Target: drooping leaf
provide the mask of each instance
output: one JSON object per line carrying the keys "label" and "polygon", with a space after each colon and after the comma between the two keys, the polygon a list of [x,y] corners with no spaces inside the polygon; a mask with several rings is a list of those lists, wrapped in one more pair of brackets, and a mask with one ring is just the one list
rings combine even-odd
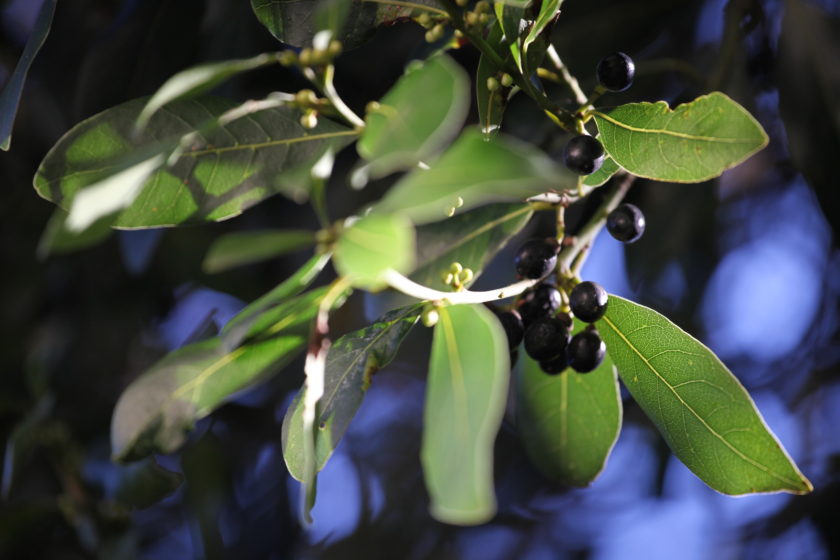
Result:
{"label": "drooping leaf", "polygon": [[411,275],[412,280],[420,284],[442,290],[447,289],[441,279],[441,273],[447,271],[454,261],[473,271],[475,281],[499,250],[528,223],[533,213],[528,204],[494,204],[475,209],[440,222],[417,227],[417,268]]}
{"label": "drooping leaf", "polygon": [[6,151],[10,149],[13,126],[27,74],[38,52],[49,34],[57,0],[44,0],[41,7],[29,38],[19,61],[0,93],[0,149]]}
{"label": "drooping leaf", "polygon": [[458,305],[440,309],[440,320],[435,326],[428,374],[421,451],[421,458],[426,484],[431,500],[431,514],[441,522],[460,525],[474,525],[488,521],[497,510],[493,483],[493,445],[504,411],[510,368],[507,340],[503,328],[491,311],[481,305]]}
{"label": "drooping leaf", "polygon": [[469,107],[469,79],[463,69],[445,54],[425,61],[411,64],[405,74],[380,101],[380,108],[368,114],[366,126],[357,144],[358,153],[368,161],[368,175],[377,178],[398,170],[411,168],[421,161],[426,161],[445,147],[460,130]]}
{"label": "drooping leaf", "polygon": [[603,146],[616,163],[634,175],[657,180],[687,183],[704,181],[718,176],[726,170],[739,164],[767,145],[768,138],[762,127],[748,111],[721,92],[714,92],[670,109],[666,102],[625,104],[610,110],[598,110],[593,113]]}
{"label": "drooping leaf", "polygon": [[383,286],[382,277],[387,270],[392,269],[404,274],[414,266],[414,229],[409,221],[402,215],[385,215],[379,214],[365,217],[356,222],[343,232],[336,245],[334,257],[335,267],[339,274],[348,278],[355,286],[375,289]]}
{"label": "drooping leaf", "polygon": [[[209,132],[190,149],[182,153],[173,164],[162,168],[153,173],[135,200],[116,217],[113,226],[123,228],[157,227],[222,220],[236,215],[267,197],[294,187],[287,180],[287,175],[300,168],[308,168],[330,149],[337,149],[349,142],[356,133],[326,119],[320,119],[316,129],[306,130],[299,124],[297,111],[278,106],[234,120]],[[34,180],[39,195],[65,207],[81,189],[124,169],[124,161],[139,151],[149,150],[206,127],[237,105],[219,98],[204,97],[175,101],[154,115],[142,135],[134,135],[134,123],[145,102],[141,99],[130,101],[107,110],[84,121],[69,131],[50,151],[41,164]]]}
{"label": "drooping leaf", "polygon": [[604,184],[617,172],[621,169],[610,156],[606,156],[602,165],[597,171],[585,177],[583,181],[585,185],[592,187],[600,186]]}
{"label": "drooping leaf", "polygon": [[521,201],[546,191],[576,188],[577,177],[558,165],[533,147],[502,135],[488,140],[477,130],[468,130],[456,141],[429,170],[415,170],[399,181],[373,209],[376,214],[404,213],[416,224],[438,221],[459,211],[465,211],[492,202]]}
{"label": "drooping leaf", "polygon": [[[321,3],[333,0],[251,0],[251,6],[258,20],[281,42],[299,47],[311,45],[314,34],[323,29],[328,29],[329,22],[328,18],[320,17],[313,18],[313,14],[322,10]],[[356,46],[368,38],[375,28],[381,25],[386,25],[425,11],[438,16],[447,16],[446,11],[434,0],[413,0],[409,1],[397,0],[382,2],[371,0],[356,0],[349,3],[349,7],[337,38],[349,48]]]}
{"label": "drooping leaf", "polygon": [[[319,402],[318,430],[316,436],[317,471],[322,469],[342,438],[361,404],[371,382],[371,376],[391,362],[396,355],[400,345],[417,321],[422,311],[422,305],[414,305],[387,312],[370,326],[343,336],[330,347],[326,360],[324,395]],[[305,472],[303,453],[303,428],[302,419],[303,403],[300,392],[287,411],[284,421],[282,435],[284,459],[291,475],[298,480],[303,480]]]}
{"label": "drooping leaf", "polygon": [[228,349],[235,347],[246,337],[257,320],[266,312],[281,305],[291,298],[303,292],[314,280],[330,260],[330,254],[314,256],[291,276],[271,290],[247,306],[232,318],[222,329],[221,335]]}
{"label": "drooping leaf", "polygon": [[801,494],[812,490],[811,484],[800,472],[765,423],[744,387],[708,348],[657,312],[611,294],[606,315],[597,325],[622,380],[640,406],[656,425],[677,457],[708,485],[720,492],[733,495],[780,491]]}
{"label": "drooping leaf", "polygon": [[[476,72],[476,101],[479,118],[480,130],[487,136],[496,134],[499,130],[507,103],[511,94],[511,89],[502,87],[491,92],[486,86],[488,78],[496,76],[500,71],[487,56],[481,55]],[[497,25],[491,29],[487,42],[492,46],[499,44],[502,39],[503,33],[501,27]]]}
{"label": "drooping leaf", "polygon": [[277,62],[277,53],[264,53],[248,59],[229,60],[202,64],[179,72],[167,80],[146,103],[137,118],[136,124],[138,128],[145,128],[153,114],[169,103],[177,99],[205,93],[221,83],[238,74]]}
{"label": "drooping leaf", "polygon": [[169,354],[133,382],[120,396],[113,415],[111,430],[112,453],[115,460],[128,461],[139,459],[155,452],[170,453],[180,446],[196,421],[206,416],[233,395],[277,371],[303,349],[308,338],[311,320],[315,317],[324,289],[319,289],[290,300],[259,315],[247,333],[249,337],[244,344],[231,350],[222,337],[216,337],[186,346]]}
{"label": "drooping leaf", "polygon": [[313,232],[305,230],[262,230],[256,231],[235,232],[218,238],[209,248],[202,265],[203,270],[208,273],[216,273],[240,266],[258,262],[311,246],[316,241]]}
{"label": "drooping leaf", "polygon": [[[589,485],[601,472],[618,437],[622,421],[622,407],[616,369],[609,357],[592,373],[579,374],[569,369],[557,375],[549,375],[541,370],[538,364],[524,353],[516,379],[517,427],[525,449],[532,463],[548,478],[565,485],[580,487]],[[581,330],[582,325],[578,323],[576,331]]]}

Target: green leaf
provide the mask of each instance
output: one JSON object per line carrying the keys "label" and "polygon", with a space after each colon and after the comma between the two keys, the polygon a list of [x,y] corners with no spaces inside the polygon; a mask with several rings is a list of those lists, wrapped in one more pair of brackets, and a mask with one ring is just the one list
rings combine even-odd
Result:
{"label": "green leaf", "polygon": [[[251,0],[251,6],[258,20],[281,42],[299,47],[311,45],[314,36],[318,31],[332,27],[328,17],[316,17],[326,9],[322,6],[332,0]],[[351,2],[337,38],[350,48],[361,44],[379,25],[386,25],[422,12],[426,11],[438,16],[447,16],[446,12],[436,0],[390,0],[386,2],[371,0],[358,0]]]}
{"label": "green leaf", "polygon": [[368,113],[366,126],[357,144],[358,153],[368,161],[367,174],[376,179],[398,170],[411,168],[435,155],[458,134],[469,108],[469,79],[464,70],[449,57],[443,55],[434,57],[424,62],[411,64],[405,74],[381,100],[379,110]]}
{"label": "green leaf", "polygon": [[812,485],[800,472],[769,429],[743,386],[709,349],[657,312],[610,294],[606,316],[598,322],[598,327],[623,381],[639,405],[654,422],[677,457],[703,481],[717,491],[733,495],[780,491],[802,494],[812,491]]}
{"label": "green leaf", "polygon": [[10,149],[13,125],[28,72],[38,52],[49,34],[57,0],[44,0],[41,7],[29,38],[19,61],[0,94],[0,149],[6,151]]}
{"label": "green leaf", "polygon": [[546,29],[552,22],[558,13],[562,4],[563,0],[543,0],[540,6],[540,11],[523,42],[522,51],[527,57],[529,48]]}
{"label": "green leaf", "polygon": [[[505,109],[512,92],[510,88],[501,87],[491,92],[486,86],[488,78],[496,76],[501,69],[495,66],[487,56],[481,55],[476,72],[476,101],[481,131],[487,136],[495,135],[499,130]],[[487,41],[492,47],[501,41],[503,33],[500,26],[493,26]]]}
{"label": "green leaf", "polygon": [[[393,360],[402,342],[417,322],[423,309],[423,305],[413,305],[388,312],[366,328],[344,335],[330,347],[326,360],[324,395],[319,402],[318,430],[316,436],[317,471],[322,469],[334,451],[359,408],[370,385],[372,376]],[[284,458],[290,473],[296,480],[303,481],[305,476],[302,414],[303,413],[302,389],[287,411],[283,424],[282,439]]]}
{"label": "green leaf", "polygon": [[518,203],[512,204],[494,204],[475,209],[440,222],[425,225],[417,228],[417,267],[411,278],[417,283],[441,290],[447,289],[441,278],[441,273],[448,271],[451,264],[457,262],[473,271],[474,277],[468,286],[477,279],[499,250],[528,223],[533,214],[529,205]]}
{"label": "green leaf", "polygon": [[501,324],[491,311],[481,305],[458,305],[440,309],[440,318],[434,330],[427,385],[421,451],[421,458],[426,484],[431,500],[431,513],[438,521],[460,525],[474,525],[488,521],[497,510],[493,484],[493,446],[505,408],[510,368],[507,339]]}
{"label": "green leaf", "polygon": [[399,181],[373,209],[376,214],[404,213],[416,224],[438,221],[459,211],[465,211],[492,202],[521,201],[546,191],[576,188],[577,176],[557,165],[543,153],[529,145],[501,135],[487,140],[478,130],[468,130],[453,144],[429,170],[416,169]]}
{"label": "green leaf", "polygon": [[205,256],[202,267],[205,272],[212,274],[240,266],[255,263],[311,246],[315,241],[314,235],[311,231],[301,230],[262,230],[256,231],[236,232],[222,236],[213,243]]}
{"label": "green leaf", "polygon": [[623,105],[611,110],[595,111],[594,115],[604,148],[617,164],[636,176],[664,181],[688,183],[704,181],[718,176],[726,170],[739,164],[766,146],[768,138],[762,127],[748,111],[721,92],[714,92],[672,109],[663,101],[655,103],[635,103]]}
{"label": "green leaf", "polygon": [[401,215],[380,215],[368,216],[357,221],[343,232],[335,248],[335,267],[339,274],[348,278],[354,286],[375,289],[383,286],[382,277],[387,270],[392,269],[403,274],[410,271],[414,263],[414,230],[410,222]]}
{"label": "green leaf", "polygon": [[240,107],[221,98],[204,97],[187,100],[177,100],[155,114],[141,135],[134,134],[134,122],[146,101],[138,99],[113,107],[82,122],[65,134],[45,157],[34,179],[35,188],[41,196],[65,208],[81,189],[125,169],[124,162],[146,151],[165,150],[168,142],[170,147],[183,136],[211,127],[192,148],[180,154],[172,164],[153,172],[137,198],[115,218],[112,226],[120,228],[157,227],[222,220],[235,216],[269,196],[296,187],[296,181],[287,180],[288,175],[301,168],[309,168],[329,149],[337,149],[349,142],[356,133],[326,119],[320,119],[316,129],[306,130],[298,122],[298,111],[285,107],[267,109],[224,124],[217,124],[218,119],[230,110],[240,111]]}
{"label": "green leaf", "polygon": [[319,289],[288,301],[259,315],[248,332],[249,340],[244,344],[231,350],[222,337],[216,337],[192,344],[170,353],[132,383],[119,398],[113,415],[111,435],[113,457],[119,461],[136,460],[155,452],[170,453],[180,446],[196,421],[208,415],[233,395],[277,371],[305,347],[309,335],[310,323],[317,313],[319,302],[326,290]]}
{"label": "green leaf", "polygon": [[232,348],[236,346],[246,337],[257,320],[266,312],[276,308],[302,292],[310,285],[330,260],[330,255],[315,255],[290,277],[262,296],[247,306],[232,318],[223,328],[221,334],[227,348]]}
{"label": "green leaf", "polygon": [[[618,437],[622,421],[622,405],[615,366],[608,357],[594,372],[579,374],[569,369],[558,375],[550,375],[543,372],[535,361],[525,354],[516,378],[517,427],[525,449],[532,463],[548,478],[565,485],[579,487],[588,486],[601,472]],[[582,325],[577,323],[576,332],[582,330]]]}
{"label": "green leaf", "polygon": [[525,10],[530,4],[530,0],[519,2],[520,1],[509,2],[494,2],[494,8],[498,25],[504,33],[504,41],[508,48],[518,69],[522,72],[522,53],[519,34],[522,27]]}
{"label": "green leaf", "polygon": [[603,185],[616,173],[621,169],[608,154],[605,158],[601,168],[595,172],[585,177],[583,183],[588,186],[595,187]]}
{"label": "green leaf", "polygon": [[277,62],[277,55],[273,53],[264,53],[248,59],[229,60],[220,62],[206,63],[178,72],[167,80],[148,101],[141,111],[137,118],[136,126],[140,129],[145,128],[149,123],[150,118],[160,109],[174,100],[207,92],[219,84],[238,74]]}

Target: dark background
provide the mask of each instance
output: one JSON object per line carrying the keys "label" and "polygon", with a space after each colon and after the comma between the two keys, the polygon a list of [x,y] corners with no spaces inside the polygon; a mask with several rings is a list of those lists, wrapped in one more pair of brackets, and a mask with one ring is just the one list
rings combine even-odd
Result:
{"label": "dark background", "polygon": [[[37,260],[34,250],[53,208],[30,188],[38,163],[60,135],[80,120],[121,101],[152,93],[169,75],[197,62],[249,56],[279,47],[242,0],[60,0],[51,33],[30,73],[9,153],[0,153],[0,234],[3,265],[0,288],[0,438],[5,441],[0,519],[0,559],[367,558],[551,559],[558,558],[839,558],[838,513],[840,506],[840,323],[840,258],[836,235],[840,213],[834,169],[840,152],[840,7],[837,1],[675,0],[567,0],[552,38],[561,56],[589,91],[597,59],[616,49],[632,54],[640,68],[634,88],[604,99],[604,104],[663,99],[675,104],[719,88],[756,114],[771,137],[770,147],[718,180],[694,186],[638,181],[629,196],[649,218],[646,236],[627,250],[607,237],[600,238],[582,276],[663,312],[712,347],[749,389],[768,423],[815,486],[813,494],[726,498],[707,488],[678,462],[638,408],[626,398],[624,429],[605,471],[589,490],[554,487],[529,466],[512,423],[506,420],[497,440],[496,479],[500,513],[490,524],[473,528],[447,527],[429,518],[418,457],[428,333],[418,328],[403,348],[400,359],[378,375],[352,428],[320,479],[315,525],[303,530],[296,520],[298,488],[286,473],[280,450],[280,423],[289,400],[302,381],[301,361],[202,420],[182,452],[130,467],[110,463],[109,418],[121,390],[157,358],[277,284],[307,257],[302,253],[210,277],[199,266],[209,244],[223,232],[264,227],[312,227],[311,211],[277,197],[226,223],[166,231],[118,232],[103,244],[79,253]],[[426,49],[419,26],[400,24],[380,30],[370,42],[340,57],[337,87],[357,111],[387,91],[409,59]],[[39,2],[24,0],[1,3],[0,84],[17,62]],[[523,97],[512,104],[503,128],[555,153],[565,140]],[[298,76],[273,68],[236,79],[217,92],[240,100],[305,86]],[[346,216],[383,193],[387,180],[355,193],[342,182],[354,156],[352,148],[343,153],[330,192],[333,217]],[[383,307],[379,300],[356,295],[334,321],[339,331],[361,326]],[[487,287],[511,281],[510,246],[479,282]],[[474,70],[477,54],[467,46],[454,57]]]}

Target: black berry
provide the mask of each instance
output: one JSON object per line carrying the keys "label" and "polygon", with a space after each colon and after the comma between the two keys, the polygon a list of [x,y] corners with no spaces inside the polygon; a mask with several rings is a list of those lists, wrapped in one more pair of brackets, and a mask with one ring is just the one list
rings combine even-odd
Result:
{"label": "black berry", "polygon": [[524,326],[521,318],[518,312],[513,310],[496,313],[501,323],[507,336],[509,347],[512,350],[519,346],[522,341],[524,333]]}
{"label": "black berry", "polygon": [[565,165],[572,171],[579,175],[588,175],[598,170],[601,166],[605,157],[605,152],[600,142],[592,136],[586,135],[579,135],[569,140],[564,149],[563,156]]}
{"label": "black berry", "polygon": [[607,307],[608,299],[608,295],[602,286],[594,282],[588,281],[581,283],[574,287],[569,297],[569,303],[572,313],[580,320],[587,323],[592,323],[603,317]]}
{"label": "black berry", "polygon": [[524,337],[524,347],[529,356],[538,361],[550,359],[565,353],[569,338],[569,331],[565,322],[561,319],[553,317],[547,317],[533,321],[526,330]]}
{"label": "black berry", "polygon": [[591,372],[601,364],[606,354],[606,346],[602,340],[597,330],[591,329],[585,329],[572,337],[567,346],[566,352],[566,356],[568,360],[568,365],[578,372],[583,373]]}
{"label": "black berry", "polygon": [[614,52],[601,59],[597,66],[596,72],[599,83],[609,91],[618,92],[628,89],[632,84],[635,72],[635,65],[631,57],[621,52]]}
{"label": "black berry", "polygon": [[559,246],[555,239],[532,239],[525,242],[519,249],[515,258],[516,270],[519,275],[526,278],[535,279],[545,276],[553,270],[556,264],[558,250]]}
{"label": "black berry", "polygon": [[627,243],[632,243],[636,241],[643,235],[645,228],[645,217],[639,208],[634,205],[625,203],[620,205],[607,215],[606,227],[610,234],[617,240]]}
{"label": "black berry", "polygon": [[568,358],[565,352],[564,353],[554,358],[548,360],[540,361],[539,365],[543,372],[553,375],[563,372],[568,366]]}
{"label": "black berry", "polygon": [[544,317],[552,316],[560,305],[561,301],[561,296],[557,288],[550,284],[546,283],[542,283],[524,293],[519,302],[518,310],[521,317],[526,328],[531,322]]}

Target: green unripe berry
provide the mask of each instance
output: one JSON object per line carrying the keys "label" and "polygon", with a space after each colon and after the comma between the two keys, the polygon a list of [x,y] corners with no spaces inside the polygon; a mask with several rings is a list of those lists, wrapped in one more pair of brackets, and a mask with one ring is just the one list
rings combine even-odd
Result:
{"label": "green unripe berry", "polygon": [[306,112],[301,116],[300,121],[301,126],[307,129],[313,129],[317,126],[318,122],[317,113],[311,110]]}
{"label": "green unripe berry", "polygon": [[313,53],[312,49],[307,47],[307,48],[302,49],[299,55],[299,61],[301,65],[307,67],[312,65],[314,60],[313,59]]}
{"label": "green unripe berry", "polygon": [[503,73],[501,77],[501,84],[505,87],[511,87],[514,83],[513,77],[507,73]]}
{"label": "green unripe berry", "polygon": [[493,78],[492,76],[487,78],[486,85],[487,89],[492,92],[497,90],[500,88],[500,84],[498,80],[494,77]]}
{"label": "green unripe berry", "polygon": [[421,316],[421,320],[425,327],[432,327],[436,325],[440,318],[439,313],[436,309],[432,308],[424,310]]}

